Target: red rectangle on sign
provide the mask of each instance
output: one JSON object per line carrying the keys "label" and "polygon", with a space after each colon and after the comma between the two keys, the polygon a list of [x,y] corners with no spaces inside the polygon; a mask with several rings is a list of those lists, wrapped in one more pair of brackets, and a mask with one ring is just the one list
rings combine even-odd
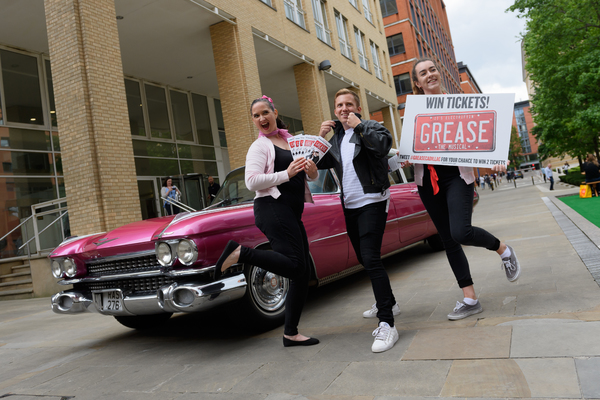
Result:
{"label": "red rectangle on sign", "polygon": [[489,152],[495,150],[496,140],[496,111],[481,111],[479,112],[460,112],[441,114],[420,114],[415,117],[413,150],[415,153],[422,152]]}

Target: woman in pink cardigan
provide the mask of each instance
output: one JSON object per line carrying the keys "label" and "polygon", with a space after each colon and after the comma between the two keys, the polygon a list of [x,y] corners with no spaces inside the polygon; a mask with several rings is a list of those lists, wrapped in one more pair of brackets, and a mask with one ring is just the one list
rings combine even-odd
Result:
{"label": "woman in pink cardigan", "polygon": [[254,212],[256,225],[268,238],[273,251],[261,250],[241,246],[234,241],[230,240],[215,267],[216,278],[230,266],[237,263],[249,263],[271,272],[290,279],[290,287],[286,298],[285,323],[283,342],[284,346],[306,346],[318,344],[320,340],[299,334],[297,327],[307,294],[310,275],[310,265],[309,246],[306,232],[301,219],[305,202],[313,202],[306,178],[317,179],[318,171],[314,162],[303,157],[293,160],[287,138],[292,137],[285,128],[270,98],[264,96],[252,102],[251,111],[253,122],[260,132],[257,140],[251,145],[246,158],[245,181],[248,189],[255,191]]}
{"label": "woman in pink cardigan", "polygon": [[[464,296],[464,300],[458,303],[448,316],[449,320],[458,320],[483,311],[482,307],[476,296],[467,259],[461,245],[468,245],[487,248],[499,254],[502,259],[502,267],[509,281],[514,282],[519,278],[520,266],[513,249],[485,230],[471,225],[475,176],[471,167],[415,164],[415,179],[421,199],[437,229],[442,240],[451,267]],[[411,73],[413,94],[438,95],[444,94],[441,76],[436,64],[431,59],[423,58],[415,62]]]}

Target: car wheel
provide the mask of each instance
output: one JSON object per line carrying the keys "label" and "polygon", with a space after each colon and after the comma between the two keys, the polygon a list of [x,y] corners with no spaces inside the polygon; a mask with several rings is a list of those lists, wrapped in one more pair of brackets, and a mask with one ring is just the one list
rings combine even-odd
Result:
{"label": "car wheel", "polygon": [[144,330],[148,329],[161,327],[161,325],[171,317],[173,313],[162,313],[160,314],[147,315],[129,316],[115,316],[114,318],[120,323],[125,326],[129,328],[140,330]]}
{"label": "car wheel", "polygon": [[280,325],[284,322],[285,302],[289,291],[290,283],[289,279],[278,275],[253,265],[248,265],[244,268],[247,281],[247,290],[242,300],[245,309],[243,315],[246,319],[248,324],[255,329],[270,329]]}
{"label": "car wheel", "polygon": [[440,251],[444,250],[444,247],[443,242],[439,234],[436,234],[426,239],[427,242],[433,251]]}

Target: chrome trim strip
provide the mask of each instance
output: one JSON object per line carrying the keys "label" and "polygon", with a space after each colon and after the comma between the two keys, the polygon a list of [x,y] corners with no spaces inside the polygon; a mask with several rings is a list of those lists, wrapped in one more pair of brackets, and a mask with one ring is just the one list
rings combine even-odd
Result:
{"label": "chrome trim strip", "polygon": [[105,262],[110,262],[114,260],[119,260],[135,258],[152,255],[156,253],[154,249],[152,250],[144,251],[131,253],[127,253],[118,255],[104,257],[86,261],[85,264],[88,265],[88,264],[93,265]]}
{"label": "chrome trim strip", "polygon": [[341,233],[334,235],[318,239],[312,241],[311,243],[313,243],[329,239],[340,236],[348,234],[347,233],[346,231]]}
{"label": "chrome trim strip", "polygon": [[390,220],[385,223],[388,223],[406,219],[409,218],[422,215],[427,214],[427,211],[425,210],[420,212],[419,212],[408,215]]}
{"label": "chrome trim strip", "polygon": [[179,270],[165,271],[161,269],[157,270],[134,273],[129,273],[117,275],[106,275],[99,277],[88,277],[77,279],[67,279],[57,282],[61,285],[69,285],[78,283],[111,281],[118,280],[127,279],[144,278],[157,276],[176,277],[198,275],[205,274],[214,270],[215,266],[205,267],[201,269],[191,269]]}

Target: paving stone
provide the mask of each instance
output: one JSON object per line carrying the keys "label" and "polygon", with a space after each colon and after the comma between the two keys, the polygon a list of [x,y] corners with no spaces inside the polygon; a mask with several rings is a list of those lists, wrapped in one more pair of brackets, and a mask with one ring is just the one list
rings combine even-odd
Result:
{"label": "paving stone", "polygon": [[600,356],[600,322],[587,322],[563,319],[527,319],[503,323],[502,325],[513,325],[513,331],[510,356],[511,358],[554,357]]}
{"label": "paving stone", "polygon": [[181,372],[163,384],[158,390],[168,392],[199,392],[203,393],[212,392],[216,393],[227,392],[239,382],[248,377],[260,368],[264,364],[256,363],[249,364],[238,364],[218,365],[213,368],[201,368],[196,365],[189,365]]}
{"label": "paving stone", "polygon": [[340,374],[347,366],[348,362],[275,362],[264,365],[256,371],[233,386],[230,392],[237,393],[270,393],[274,392],[281,393],[321,394]]}
{"label": "paving stone", "polygon": [[542,359],[515,359],[527,381],[531,392],[531,397],[564,398],[577,398],[581,397],[577,375],[574,360],[570,358],[546,358]]}
{"label": "paving stone", "polygon": [[515,360],[507,359],[500,359],[498,360],[460,360],[454,361],[451,368],[441,393],[441,397],[480,397],[484,398],[531,397],[531,393],[524,375]]}
{"label": "paving stone", "polygon": [[581,387],[582,396],[586,399],[600,399],[600,357],[595,357],[593,358],[575,359],[575,364]]}
{"label": "paving stone", "polygon": [[508,358],[510,350],[511,327],[501,327],[463,328],[450,330],[446,329],[424,330],[419,332],[402,358],[404,360],[444,360],[488,358]]}
{"label": "paving stone", "polygon": [[415,396],[438,396],[442,388],[451,365],[451,361],[416,361],[412,362],[359,362],[350,364],[343,372],[327,389],[324,394],[335,395]]}

